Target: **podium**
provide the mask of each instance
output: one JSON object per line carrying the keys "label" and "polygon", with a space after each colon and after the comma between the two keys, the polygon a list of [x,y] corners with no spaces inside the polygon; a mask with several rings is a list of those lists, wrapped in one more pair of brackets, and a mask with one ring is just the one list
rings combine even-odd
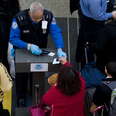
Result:
{"label": "podium", "polygon": [[[46,64],[44,63],[48,64],[48,70],[49,72],[53,72],[58,70],[59,65],[53,65],[52,63],[54,59],[56,56],[49,56],[46,54],[45,54],[38,56],[31,54],[29,51],[21,49],[16,49],[15,58],[16,72],[20,73],[25,72],[48,72],[46,71],[40,71],[42,70],[38,71],[40,70],[36,71],[31,71],[31,65],[33,65],[33,63],[37,63]],[[54,50],[46,50],[52,52],[56,53],[55,52]]]}
{"label": "podium", "polygon": [[[35,87],[38,87],[39,84],[39,98],[41,98],[45,92],[45,73],[48,72],[57,72],[59,69],[60,65],[58,64],[52,64],[53,61],[56,56],[48,56],[48,54],[45,54],[38,56],[32,54],[28,51],[23,49],[16,49],[15,54],[15,63],[16,73],[30,73],[31,71],[32,75],[32,105],[36,103],[37,102],[35,96],[36,94]],[[16,116],[22,115],[23,116],[23,113],[21,115],[19,111],[17,114],[16,112]],[[47,48],[47,51],[54,52],[55,54],[55,50],[48,50]],[[16,110],[18,111],[17,108]]]}

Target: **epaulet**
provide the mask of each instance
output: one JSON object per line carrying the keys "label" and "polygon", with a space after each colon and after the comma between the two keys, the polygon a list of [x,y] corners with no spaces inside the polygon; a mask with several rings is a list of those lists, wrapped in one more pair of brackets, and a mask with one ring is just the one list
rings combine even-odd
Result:
{"label": "epaulet", "polygon": [[19,12],[16,16],[17,21],[20,22],[21,25],[24,21],[25,23],[27,12],[29,10],[24,10],[24,11]]}
{"label": "epaulet", "polygon": [[44,16],[45,20],[52,20],[53,17],[53,13],[52,12],[45,9],[44,12]]}

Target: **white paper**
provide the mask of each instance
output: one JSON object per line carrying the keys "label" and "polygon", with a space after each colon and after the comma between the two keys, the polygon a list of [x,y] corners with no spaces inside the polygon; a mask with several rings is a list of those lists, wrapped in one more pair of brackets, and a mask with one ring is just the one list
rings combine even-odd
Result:
{"label": "white paper", "polygon": [[47,55],[52,57],[56,54],[54,52],[51,52]]}

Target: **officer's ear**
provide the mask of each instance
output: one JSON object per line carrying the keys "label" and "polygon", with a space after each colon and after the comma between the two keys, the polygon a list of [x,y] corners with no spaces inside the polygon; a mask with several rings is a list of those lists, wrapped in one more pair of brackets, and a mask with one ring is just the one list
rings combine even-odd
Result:
{"label": "officer's ear", "polygon": [[106,75],[108,75],[109,76],[106,66],[105,67],[105,71]]}
{"label": "officer's ear", "polygon": [[111,74],[108,73],[107,68],[105,65],[105,72],[107,76],[112,77]]}

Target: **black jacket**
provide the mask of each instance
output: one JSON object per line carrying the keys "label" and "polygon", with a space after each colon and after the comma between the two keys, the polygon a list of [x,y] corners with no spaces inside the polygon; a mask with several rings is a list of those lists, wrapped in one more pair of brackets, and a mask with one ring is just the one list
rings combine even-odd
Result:
{"label": "black jacket", "polygon": [[[29,15],[29,10],[25,10],[20,12],[16,15],[15,19],[16,17],[17,22],[21,32],[21,38],[23,41],[37,45],[41,48],[46,48],[47,46],[47,40],[49,32],[49,27],[51,23],[53,18],[53,14],[49,11],[45,10],[44,11],[43,19],[37,23],[33,23]],[[42,27],[42,21],[45,20],[48,22],[47,28],[44,34]]]}
{"label": "black jacket", "polygon": [[110,61],[116,61],[116,52],[115,54],[116,46],[116,22],[114,21],[110,23],[105,25],[106,26],[102,29],[97,38],[98,38],[96,44],[96,52],[101,55],[98,56],[101,56],[102,59],[106,60],[106,63]]}
{"label": "black jacket", "polygon": [[20,9],[19,5],[19,1],[17,0],[0,0],[0,18],[6,18],[4,19],[8,18],[12,19],[13,16],[17,14],[15,13],[18,13]]}

